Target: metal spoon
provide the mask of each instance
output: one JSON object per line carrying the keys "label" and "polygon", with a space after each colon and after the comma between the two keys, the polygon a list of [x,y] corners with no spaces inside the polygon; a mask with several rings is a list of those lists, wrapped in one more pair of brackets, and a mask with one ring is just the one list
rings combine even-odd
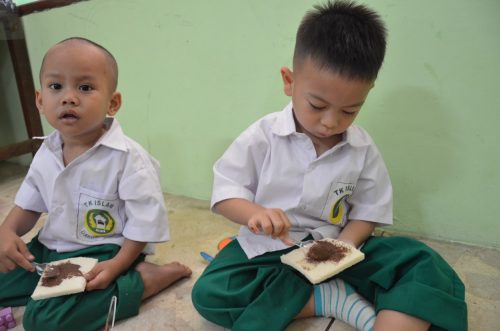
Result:
{"label": "metal spoon", "polygon": [[292,238],[293,245],[298,246],[300,248],[301,248],[310,244],[314,243],[316,241],[314,240],[304,240],[306,241],[294,240]]}
{"label": "metal spoon", "polygon": [[43,263],[31,262],[31,263],[36,270],[37,274],[41,276],[44,275],[44,277],[50,278],[55,277],[59,275],[59,269],[55,266],[53,266],[47,263]]}

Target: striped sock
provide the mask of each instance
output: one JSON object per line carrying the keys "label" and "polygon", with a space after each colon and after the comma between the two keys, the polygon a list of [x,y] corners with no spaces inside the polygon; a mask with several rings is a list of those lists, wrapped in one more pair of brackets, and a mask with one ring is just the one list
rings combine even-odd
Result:
{"label": "striped sock", "polygon": [[315,312],[316,316],[333,317],[345,322],[358,330],[367,331],[372,331],[375,320],[375,311],[372,305],[361,296],[347,283],[340,279],[333,279],[333,280],[314,286],[314,294]]}

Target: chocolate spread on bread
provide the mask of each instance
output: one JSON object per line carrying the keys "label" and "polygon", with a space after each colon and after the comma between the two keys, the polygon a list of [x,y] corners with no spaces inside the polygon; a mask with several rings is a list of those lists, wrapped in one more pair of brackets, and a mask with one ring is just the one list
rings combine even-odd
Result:
{"label": "chocolate spread on bread", "polygon": [[334,245],[333,243],[325,241],[317,241],[312,245],[307,253],[306,258],[308,262],[313,263],[327,262],[328,261],[339,262],[343,258],[350,252],[350,248],[346,246],[338,245]]}
{"label": "chocolate spread on bread", "polygon": [[74,264],[70,262],[66,262],[52,267],[59,269],[58,270],[59,274],[54,277],[42,277],[42,281],[41,285],[47,287],[53,287],[61,284],[64,279],[71,278],[77,276],[83,276],[79,269],[81,265]]}

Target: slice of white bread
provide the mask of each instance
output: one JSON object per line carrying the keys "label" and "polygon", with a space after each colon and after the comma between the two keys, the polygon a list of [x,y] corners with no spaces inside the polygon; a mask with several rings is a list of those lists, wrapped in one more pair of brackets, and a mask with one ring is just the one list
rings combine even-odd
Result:
{"label": "slice of white bread", "polygon": [[353,246],[338,240],[325,238],[325,239],[319,240],[281,256],[281,262],[294,268],[300,272],[313,284],[319,283],[339,273],[349,267],[363,260],[364,254]]}
{"label": "slice of white bread", "polygon": [[83,292],[86,286],[86,281],[83,275],[92,269],[97,264],[98,260],[93,258],[81,257],[76,257],[52,262],[48,265],[55,266],[60,274],[56,277],[45,277],[43,273],[31,297],[34,300],[46,299],[48,298]]}

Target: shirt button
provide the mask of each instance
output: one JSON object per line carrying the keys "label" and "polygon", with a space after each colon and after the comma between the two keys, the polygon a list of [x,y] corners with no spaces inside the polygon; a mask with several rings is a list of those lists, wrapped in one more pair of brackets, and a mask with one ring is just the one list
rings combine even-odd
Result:
{"label": "shirt button", "polygon": [[63,208],[61,207],[57,207],[54,211],[55,213],[60,214],[63,212]]}

